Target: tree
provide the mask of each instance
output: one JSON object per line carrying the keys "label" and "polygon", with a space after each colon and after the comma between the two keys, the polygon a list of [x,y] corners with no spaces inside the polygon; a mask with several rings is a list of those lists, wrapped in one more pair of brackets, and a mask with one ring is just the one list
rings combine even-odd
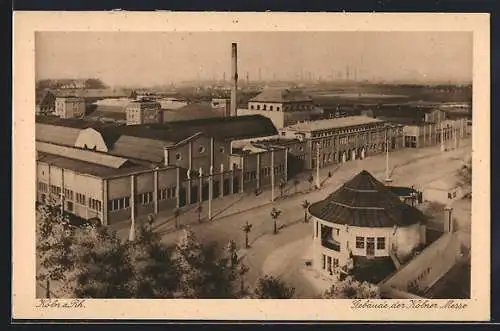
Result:
{"label": "tree", "polygon": [[133,286],[130,284],[134,277],[134,266],[130,261],[128,254],[127,243],[123,243],[114,231],[110,231],[108,227],[98,227],[89,225],[76,231],[72,248],[72,252],[75,267],[68,274],[68,281],[67,286],[69,291],[73,291],[74,297],[81,298],[132,298],[136,296]]}
{"label": "tree", "polygon": [[272,209],[270,213],[271,218],[272,217],[274,225],[273,234],[277,234],[277,220],[281,213],[281,210],[275,209],[277,208],[272,208]]}
{"label": "tree", "polygon": [[302,203],[302,206],[304,210],[304,222],[307,223],[308,221],[307,213],[308,211],[309,206],[311,205],[309,201],[308,200],[304,200]]}
{"label": "tree", "polygon": [[377,286],[374,285],[367,282],[360,282],[354,279],[350,275],[343,280],[337,282],[328,289],[323,295],[324,299],[334,298],[339,299],[373,299],[380,298],[380,292]]}
{"label": "tree", "polygon": [[245,234],[245,248],[249,248],[249,239],[248,241],[249,231],[250,233],[253,225],[248,223],[248,221],[247,220],[245,224],[242,228],[242,229]]}
{"label": "tree", "polygon": [[235,255],[235,247],[229,244],[222,256],[218,254],[215,245],[204,246],[196,240],[194,233],[188,229],[185,229],[173,253],[173,259],[176,263],[179,277],[179,296],[185,298],[231,298],[235,297],[233,285],[236,278],[236,271],[239,261]]}
{"label": "tree", "polygon": [[178,217],[179,219],[180,214],[180,210],[179,208],[175,208],[173,212],[174,220],[174,225],[176,229],[179,228]]}
{"label": "tree", "polygon": [[300,182],[298,178],[294,178],[293,182],[294,186],[294,190],[296,194],[298,190],[298,184],[299,186]]}
{"label": "tree", "polygon": [[161,236],[150,227],[143,223],[139,229],[138,235],[135,241],[127,243],[129,263],[133,268],[133,275],[130,281],[130,287],[134,298],[172,298],[177,289],[178,279],[178,275],[175,263],[172,259],[172,250],[161,242]]}
{"label": "tree", "polygon": [[203,207],[201,202],[197,205],[196,209],[198,216],[198,223],[201,223],[201,214],[203,210]]}
{"label": "tree", "polygon": [[37,271],[37,280],[46,282],[49,287],[51,281],[57,281],[66,282],[66,273],[74,267],[73,263],[71,247],[74,235],[74,229],[69,222],[69,220],[61,214],[61,210],[57,208],[55,199],[48,198],[46,202],[38,206],[37,213],[38,223],[36,241],[37,256],[39,267]]}
{"label": "tree", "polygon": [[284,282],[277,278],[267,275],[263,276],[265,277],[260,278],[254,291],[255,296],[260,299],[288,299],[293,298],[295,291],[294,287],[288,287]]}

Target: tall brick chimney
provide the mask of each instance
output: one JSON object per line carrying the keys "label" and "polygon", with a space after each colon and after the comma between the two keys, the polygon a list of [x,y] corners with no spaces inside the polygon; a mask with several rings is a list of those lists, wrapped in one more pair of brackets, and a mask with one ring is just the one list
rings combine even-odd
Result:
{"label": "tall brick chimney", "polygon": [[231,116],[237,116],[237,84],[238,80],[237,63],[237,43],[232,43],[231,52],[231,78],[232,82],[231,99]]}

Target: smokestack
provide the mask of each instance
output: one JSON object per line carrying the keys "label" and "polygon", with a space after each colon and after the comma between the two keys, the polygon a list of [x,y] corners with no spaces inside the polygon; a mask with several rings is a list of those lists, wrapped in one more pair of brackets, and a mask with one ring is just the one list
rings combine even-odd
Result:
{"label": "smokestack", "polygon": [[238,80],[237,63],[237,45],[236,43],[232,43],[231,52],[231,61],[232,59],[231,66],[231,71],[232,69],[231,76],[232,83],[231,100],[231,116],[237,116],[237,84]]}

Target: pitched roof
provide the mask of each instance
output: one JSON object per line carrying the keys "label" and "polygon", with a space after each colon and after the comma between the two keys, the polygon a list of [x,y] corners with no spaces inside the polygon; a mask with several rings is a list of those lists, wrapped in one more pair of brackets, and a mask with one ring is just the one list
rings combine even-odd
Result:
{"label": "pitched roof", "polygon": [[47,163],[62,168],[75,171],[76,173],[86,174],[102,178],[117,176],[150,169],[150,167],[133,163],[128,161],[118,168],[110,167],[103,165],[92,163],[82,160],[74,159],[63,156],[47,153],[39,152],[37,161]]}
{"label": "pitched roof", "polygon": [[40,123],[36,123],[35,130],[36,141],[48,142],[61,145],[73,146],[75,143],[81,130],[80,128],[60,126]]}
{"label": "pitched roof", "polygon": [[125,135],[121,135],[113,145],[109,152],[111,154],[138,160],[149,161],[156,163],[161,163],[164,158],[164,148],[173,144],[174,143],[158,140]]}
{"label": "pitched roof", "polygon": [[380,227],[407,226],[424,220],[424,216],[419,210],[400,201],[397,195],[367,172],[364,170],[346,183],[340,188],[325,199],[316,203],[312,204],[309,210],[312,215],[320,219],[334,223],[362,227]]}
{"label": "pitched roof", "polygon": [[376,119],[366,116],[350,116],[346,117],[343,117],[304,122],[297,123],[287,127],[289,129],[299,131],[304,131],[308,132],[332,129],[337,128],[349,127],[367,124],[378,123],[382,123],[382,120]]}
{"label": "pitched roof", "polygon": [[219,108],[214,109],[209,103],[192,103],[176,109],[163,109],[163,122],[184,121],[198,119],[207,118],[220,117],[224,116],[224,110]]}
{"label": "pitched roof", "polygon": [[306,95],[300,90],[283,89],[275,88],[270,88],[266,89],[259,94],[253,98],[248,101],[253,102],[280,102],[278,103],[287,102],[301,102],[306,101],[308,102],[313,100],[310,96]]}
{"label": "pitched roof", "polygon": [[103,153],[97,153],[92,151],[75,148],[66,146],[62,146],[49,143],[36,142],[36,150],[39,152],[63,156],[76,160],[84,161],[92,164],[99,165],[115,169],[121,168],[128,160],[125,158],[115,156]]}

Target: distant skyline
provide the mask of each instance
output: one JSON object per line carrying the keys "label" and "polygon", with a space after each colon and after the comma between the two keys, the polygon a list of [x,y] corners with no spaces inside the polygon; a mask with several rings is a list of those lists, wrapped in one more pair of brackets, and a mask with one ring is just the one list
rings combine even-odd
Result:
{"label": "distant skyline", "polygon": [[345,79],[347,70],[351,79],[377,81],[413,83],[472,83],[472,33],[468,32],[192,32],[37,32],[35,37],[36,79],[89,78],[99,78],[109,85],[138,85],[143,86],[162,85],[189,80],[222,80],[224,76],[229,80],[231,67],[230,60],[232,42],[238,42],[238,69],[240,81],[245,80],[248,72],[250,81],[261,80],[297,80],[301,77],[328,80]]}

